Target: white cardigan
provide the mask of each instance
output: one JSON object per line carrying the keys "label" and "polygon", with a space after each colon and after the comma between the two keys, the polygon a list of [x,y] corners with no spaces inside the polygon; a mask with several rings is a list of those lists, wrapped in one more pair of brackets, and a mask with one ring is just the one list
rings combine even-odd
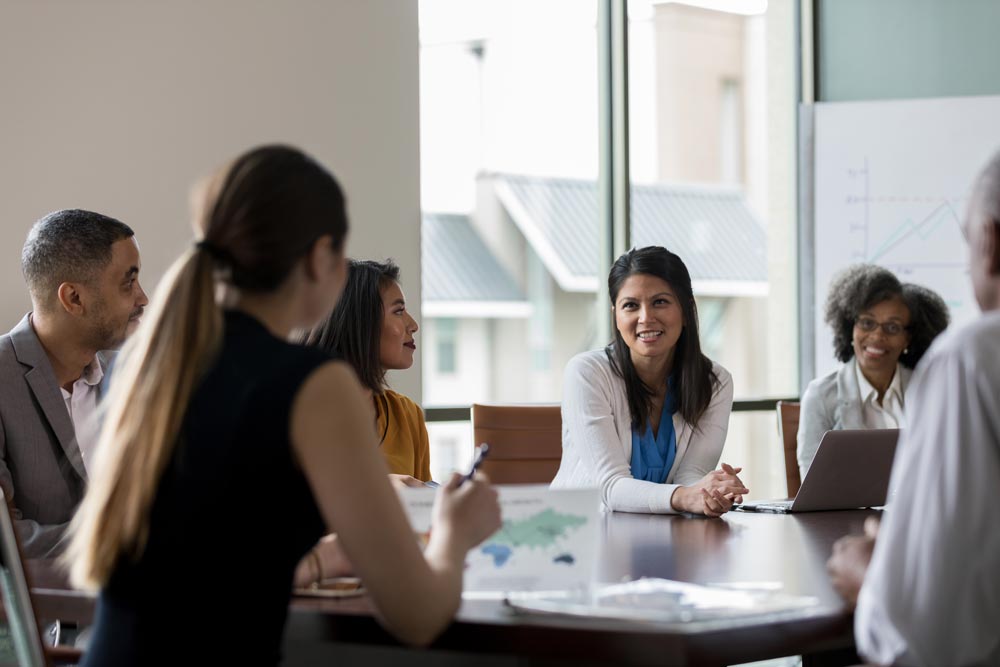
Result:
{"label": "white cardigan", "polygon": [[630,468],[632,445],[631,418],[624,381],[614,373],[604,349],[579,354],[571,359],[565,370],[562,407],[562,458],[560,467],[551,485],[552,489],[589,487],[599,488],[604,506],[612,510],[642,513],[674,513],[669,500],[678,486],[693,484],[716,468],[723,449],[733,400],[732,378],[726,370],[717,364],[712,367],[719,381],[715,388],[709,405],[695,430],[676,412],[673,417],[677,449],[673,465],[664,484],[633,479]]}

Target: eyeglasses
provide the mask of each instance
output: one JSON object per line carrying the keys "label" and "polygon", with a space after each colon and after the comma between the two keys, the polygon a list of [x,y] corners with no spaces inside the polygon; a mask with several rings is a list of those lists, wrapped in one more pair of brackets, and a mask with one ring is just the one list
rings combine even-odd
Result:
{"label": "eyeglasses", "polygon": [[872,332],[880,327],[886,336],[896,336],[902,333],[908,328],[900,323],[892,321],[880,323],[873,319],[868,317],[860,317],[855,321],[855,326],[865,332]]}

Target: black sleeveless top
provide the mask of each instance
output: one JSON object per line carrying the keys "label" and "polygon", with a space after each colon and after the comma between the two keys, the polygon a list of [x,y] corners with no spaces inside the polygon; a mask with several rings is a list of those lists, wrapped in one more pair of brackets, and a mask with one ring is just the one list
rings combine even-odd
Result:
{"label": "black sleeveless top", "polygon": [[293,345],[272,336],[259,322],[244,313],[226,312],[224,340],[218,357],[193,394],[173,456],[158,487],[152,511],[147,546],[137,563],[123,557],[99,598],[94,631],[83,665],[237,664],[242,665],[276,665],[280,659],[280,646],[296,564],[325,532],[325,525],[290,445],[290,413],[293,400],[307,376],[332,357],[316,348]]}

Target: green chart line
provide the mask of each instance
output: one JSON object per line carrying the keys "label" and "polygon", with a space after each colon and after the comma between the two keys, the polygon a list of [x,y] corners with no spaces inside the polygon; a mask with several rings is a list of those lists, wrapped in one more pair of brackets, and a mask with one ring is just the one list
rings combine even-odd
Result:
{"label": "green chart line", "polygon": [[952,218],[959,225],[958,217],[949,201],[944,201],[919,222],[915,224],[910,217],[892,232],[889,236],[871,256],[868,261],[874,262],[898,245],[904,240],[915,233],[924,241],[944,223]]}

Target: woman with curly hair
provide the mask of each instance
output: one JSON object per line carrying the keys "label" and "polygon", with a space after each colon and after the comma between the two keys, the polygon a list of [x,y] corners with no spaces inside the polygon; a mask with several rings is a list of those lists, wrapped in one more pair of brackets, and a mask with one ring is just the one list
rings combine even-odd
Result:
{"label": "woman with curly hair", "polygon": [[833,330],[835,355],[843,364],[839,369],[810,382],[802,398],[800,423],[797,438],[797,455],[801,476],[805,477],[824,433],[828,430],[898,428],[903,425],[904,398],[911,372],[937,335],[948,326],[949,311],[943,300],[931,290],[914,284],[902,283],[889,270],[870,264],[859,264],[847,268],[832,281],[825,309],[825,321]]}

